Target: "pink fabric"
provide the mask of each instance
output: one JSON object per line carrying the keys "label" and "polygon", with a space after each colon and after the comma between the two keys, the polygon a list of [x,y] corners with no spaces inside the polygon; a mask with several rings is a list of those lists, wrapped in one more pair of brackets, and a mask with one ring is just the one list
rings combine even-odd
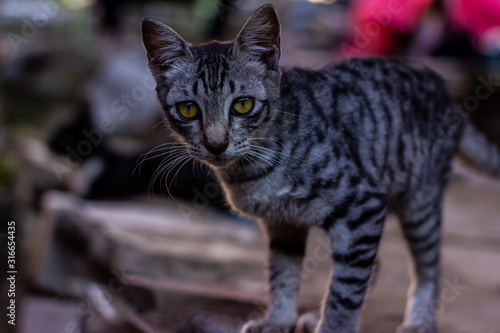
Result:
{"label": "pink fabric", "polygon": [[[377,14],[384,13],[388,14],[389,19],[386,28],[393,31],[402,33],[406,32],[410,32],[415,28],[423,14],[434,0],[359,0],[354,3],[352,11],[355,24],[362,24],[371,21],[377,21]],[[467,2],[471,0],[463,0]]]}
{"label": "pink fabric", "polygon": [[[349,50],[349,55],[370,54],[390,54],[395,46],[394,34],[411,33],[416,27],[421,17],[425,12],[434,0],[357,0],[351,8],[351,11],[353,23],[352,34],[350,42],[352,46]],[[356,38],[356,33],[359,37],[360,32],[366,36],[369,36],[367,45],[360,46],[355,44]]]}
{"label": "pink fabric", "polygon": [[[351,37],[346,41],[350,45],[348,50],[350,55],[363,54],[391,54],[396,44],[395,35],[411,33],[417,28],[419,21],[435,0],[356,0],[351,7],[352,23]],[[446,13],[455,27],[468,33],[474,39],[483,37],[491,28],[500,27],[500,0],[444,0],[446,8]],[[360,43],[362,37],[364,42]]]}
{"label": "pink fabric", "polygon": [[492,28],[500,26],[500,0],[447,0],[446,4],[447,4],[451,17],[452,21],[469,32],[474,36],[480,36]]}

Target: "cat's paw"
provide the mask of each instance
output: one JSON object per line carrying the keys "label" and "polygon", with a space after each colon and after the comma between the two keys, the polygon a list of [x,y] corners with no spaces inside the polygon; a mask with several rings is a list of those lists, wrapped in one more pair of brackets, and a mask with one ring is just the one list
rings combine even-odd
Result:
{"label": "cat's paw", "polygon": [[295,333],[314,333],[316,328],[318,325],[321,318],[319,311],[313,311],[315,312],[310,312],[303,315],[298,319],[297,326]]}
{"label": "cat's paw", "polygon": [[422,325],[402,325],[400,326],[399,326],[396,332],[397,333],[437,333],[437,331],[434,327],[430,327]]}
{"label": "cat's paw", "polygon": [[295,325],[281,325],[264,321],[251,321],[244,325],[240,332],[241,333],[293,333]]}

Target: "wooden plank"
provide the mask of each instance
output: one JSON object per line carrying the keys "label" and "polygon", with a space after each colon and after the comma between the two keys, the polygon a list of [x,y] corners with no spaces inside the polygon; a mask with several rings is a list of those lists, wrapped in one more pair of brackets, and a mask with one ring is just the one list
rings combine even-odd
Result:
{"label": "wooden plank", "polygon": [[[92,242],[93,255],[124,274],[129,284],[153,290],[157,296],[159,316],[176,307],[180,299],[190,299],[189,310],[210,310],[216,300],[232,300],[237,308],[248,309],[249,304],[262,304],[267,297],[265,262],[267,249],[262,235],[256,227],[242,226],[209,211],[203,211],[186,221],[176,205],[157,207],[134,203],[100,203],[82,202],[76,207],[83,224],[90,228],[89,238]],[[455,178],[445,199],[444,216],[443,267],[442,286],[450,291],[450,285],[466,286],[452,301],[443,305],[438,317],[440,332],[447,333],[477,332],[500,333],[498,311],[500,300],[499,286],[500,267],[498,263],[500,252],[500,190],[492,186],[477,185]],[[362,313],[361,332],[382,333],[392,332],[402,320],[408,283],[407,252],[397,221],[390,215],[380,249],[381,265],[376,285],[371,289]],[[301,292],[301,310],[307,310],[319,306],[327,288],[331,269],[330,256],[327,252],[329,245],[321,231],[313,230],[307,250]],[[169,329],[179,323],[168,323]],[[172,298],[172,291],[178,294],[177,298]],[[440,298],[441,304],[449,299]]]}

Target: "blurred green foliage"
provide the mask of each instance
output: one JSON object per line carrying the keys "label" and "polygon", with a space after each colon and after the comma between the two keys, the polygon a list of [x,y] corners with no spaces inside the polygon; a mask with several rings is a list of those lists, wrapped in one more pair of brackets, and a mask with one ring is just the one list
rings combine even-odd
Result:
{"label": "blurred green foliage", "polygon": [[0,155],[0,192],[2,192],[13,182],[16,171],[15,162],[9,157]]}

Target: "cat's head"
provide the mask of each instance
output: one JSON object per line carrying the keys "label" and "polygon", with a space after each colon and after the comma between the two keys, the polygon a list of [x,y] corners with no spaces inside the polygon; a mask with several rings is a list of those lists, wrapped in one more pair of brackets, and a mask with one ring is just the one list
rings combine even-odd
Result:
{"label": "cat's head", "polygon": [[189,153],[198,159],[214,166],[224,166],[240,158],[263,133],[273,117],[272,105],[279,97],[279,83],[281,73],[278,66],[280,54],[280,25],[276,11],[272,5],[265,5],[256,10],[243,27],[233,42],[213,42],[201,45],[191,45],[181,38],[176,32],[166,25],[153,19],[144,19],[141,26],[143,42],[147,55],[150,69],[157,82],[157,94],[166,116],[169,125],[180,141],[187,143]]}

